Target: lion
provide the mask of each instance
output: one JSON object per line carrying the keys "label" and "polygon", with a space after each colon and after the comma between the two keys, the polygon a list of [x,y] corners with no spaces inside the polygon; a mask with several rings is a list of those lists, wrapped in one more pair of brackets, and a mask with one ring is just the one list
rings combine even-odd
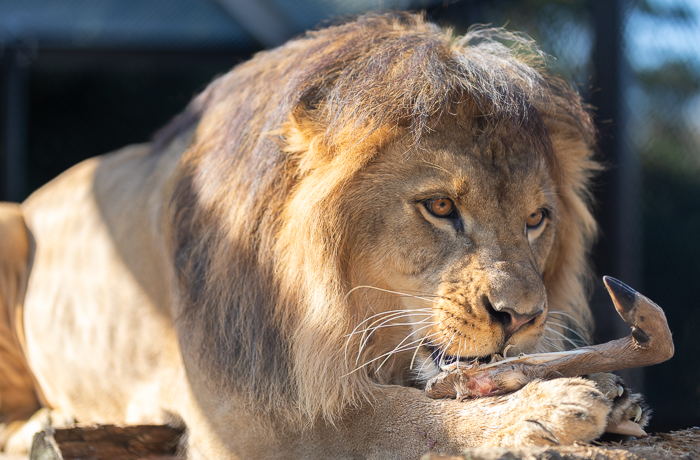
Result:
{"label": "lion", "polygon": [[547,445],[589,442],[625,418],[647,423],[640,399],[611,374],[530,382],[514,394],[461,401],[427,399],[422,386],[445,365],[460,360],[488,360],[496,355],[561,349],[590,337],[591,319],[586,293],[591,274],[586,257],[596,233],[589,188],[599,165],[595,160],[595,133],[590,116],[573,87],[547,70],[544,56],[528,38],[496,29],[476,28],[459,38],[416,14],[372,14],[307,34],[273,50],[262,52],[211,83],[152,143],[134,146],[80,163],[31,195],[23,204],[0,207],[1,287],[0,396],[5,450],[21,450],[37,428],[75,421],[110,424],[170,424],[187,428],[182,448],[190,459],[245,458],[418,458],[426,452],[458,453],[465,447]]}

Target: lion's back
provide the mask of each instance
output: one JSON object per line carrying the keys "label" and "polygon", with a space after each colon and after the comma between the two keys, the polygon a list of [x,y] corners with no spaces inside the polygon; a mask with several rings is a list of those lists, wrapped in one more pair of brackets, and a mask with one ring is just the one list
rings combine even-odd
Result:
{"label": "lion's back", "polygon": [[[177,141],[174,148],[154,155],[148,145],[131,146],[110,154],[90,159],[72,168],[37,191],[23,205],[23,212],[36,247],[24,308],[28,361],[49,405],[65,410],[80,419],[104,422],[130,422],[159,421],[152,405],[163,405],[159,398],[144,398],[143,393],[158,393],[159,389],[144,392],[143,387],[158,381],[174,382],[174,378],[162,374],[177,372],[180,357],[169,311],[171,287],[161,223],[168,185],[179,156]],[[144,401],[130,401],[133,394],[141,394]]]}

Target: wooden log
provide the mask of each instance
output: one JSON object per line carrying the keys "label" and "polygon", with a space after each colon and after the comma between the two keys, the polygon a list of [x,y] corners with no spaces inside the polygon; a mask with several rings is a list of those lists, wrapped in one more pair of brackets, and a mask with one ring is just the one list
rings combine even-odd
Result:
{"label": "wooden log", "polygon": [[89,426],[77,426],[61,429],[49,428],[35,435],[29,457],[29,460],[183,460],[177,456],[177,450],[184,430],[167,426],[144,425],[126,426],[104,425],[93,425]]}

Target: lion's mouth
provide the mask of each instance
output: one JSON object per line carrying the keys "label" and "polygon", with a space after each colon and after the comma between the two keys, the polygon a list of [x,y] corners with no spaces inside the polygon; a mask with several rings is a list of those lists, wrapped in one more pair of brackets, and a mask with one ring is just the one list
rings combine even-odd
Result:
{"label": "lion's mouth", "polygon": [[488,363],[492,361],[494,355],[475,356],[467,357],[453,355],[446,353],[443,349],[431,344],[424,344],[423,346],[427,349],[433,361],[438,367],[438,368],[458,362],[471,363],[480,363],[478,364]]}

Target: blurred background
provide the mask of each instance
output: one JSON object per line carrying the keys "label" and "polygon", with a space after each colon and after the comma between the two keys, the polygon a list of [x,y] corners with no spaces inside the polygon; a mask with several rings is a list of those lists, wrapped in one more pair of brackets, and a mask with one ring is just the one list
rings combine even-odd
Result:
{"label": "blurred background", "polygon": [[[593,106],[600,135],[601,158],[609,168],[596,180],[597,213],[603,232],[593,256],[597,273],[615,276],[658,302],[666,311],[676,344],[676,358],[660,366],[623,373],[626,380],[645,392],[654,410],[651,432],[700,425],[700,1],[687,0],[177,0],[1,0],[0,5],[0,200],[20,200],[67,168],[83,159],[133,143],[146,141],[212,79],[258,51],[281,44],[289,38],[342,17],[378,9],[424,10],[430,19],[463,33],[473,23],[491,24],[529,33],[552,57],[550,65],[577,85],[582,96]],[[629,329],[617,316],[599,283],[591,301],[597,320],[597,342],[629,335]]]}

